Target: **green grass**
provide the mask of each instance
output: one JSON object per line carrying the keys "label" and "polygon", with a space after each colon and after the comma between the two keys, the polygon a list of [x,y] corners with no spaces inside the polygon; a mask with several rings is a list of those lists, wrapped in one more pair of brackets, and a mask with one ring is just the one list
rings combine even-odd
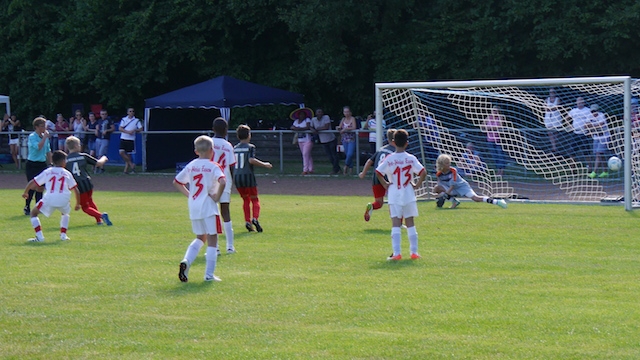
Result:
{"label": "green grass", "polygon": [[[114,227],[98,227],[82,212],[73,212],[69,231],[70,243],[57,241],[59,214],[41,219],[47,242],[29,245],[23,241],[34,234],[27,216],[21,215],[22,203],[18,190],[0,190],[0,221],[2,272],[0,276],[0,359],[71,359],[88,358],[111,359],[169,358],[258,359],[322,358],[339,359],[636,359],[640,357],[640,247],[637,234],[640,222],[636,213],[627,213],[620,207],[512,204],[505,210],[485,204],[465,202],[457,210],[435,210],[433,202],[419,202],[420,216],[416,220],[423,260],[390,263],[385,260],[390,252],[390,223],[386,206],[366,224],[361,218],[368,197],[327,197],[261,196],[263,234],[245,232],[239,199],[235,194],[231,202],[238,254],[220,256],[216,273],[224,280],[220,283],[203,283],[204,263],[203,250],[191,269],[189,284],[177,280],[178,264],[192,238],[185,199],[177,193],[96,192],[95,199],[101,210],[109,211]],[[403,255],[408,256],[408,241],[403,230]]]}

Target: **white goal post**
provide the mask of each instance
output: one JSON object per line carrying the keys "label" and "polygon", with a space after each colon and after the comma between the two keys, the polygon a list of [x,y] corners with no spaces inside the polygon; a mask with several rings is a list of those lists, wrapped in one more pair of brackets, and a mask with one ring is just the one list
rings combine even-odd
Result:
{"label": "white goal post", "polygon": [[[640,81],[627,76],[595,77],[495,80],[375,83],[377,147],[383,146],[385,138],[384,128],[406,128],[411,134],[409,151],[420,158],[431,175],[437,154],[446,153],[452,157],[455,166],[462,170],[477,192],[489,196],[536,201],[560,201],[576,203],[594,202],[615,203],[624,198],[625,210],[640,206],[640,117],[637,111],[637,103],[640,92]],[[607,158],[615,156],[623,160],[623,169],[618,171],[607,170]],[[429,197],[429,188],[425,188],[417,195]]]}

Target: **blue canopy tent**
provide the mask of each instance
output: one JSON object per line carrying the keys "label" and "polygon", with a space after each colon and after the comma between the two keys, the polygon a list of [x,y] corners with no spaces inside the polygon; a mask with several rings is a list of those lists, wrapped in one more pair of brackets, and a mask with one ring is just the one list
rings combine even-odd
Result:
{"label": "blue canopy tent", "polygon": [[[295,93],[245,81],[226,76],[222,76],[180,89],[149,99],[145,100],[145,129],[149,131],[194,130],[209,130],[212,118],[194,110],[207,109],[219,109],[222,117],[229,121],[231,108],[251,106],[274,105],[278,104],[287,105],[298,105],[304,108],[304,98],[302,94]],[[146,170],[154,170],[172,167],[177,163],[194,158],[192,146],[193,134],[147,134],[143,140],[143,165]],[[203,128],[202,121],[196,121],[204,117],[209,118],[208,127]],[[192,110],[180,114],[171,110]]]}

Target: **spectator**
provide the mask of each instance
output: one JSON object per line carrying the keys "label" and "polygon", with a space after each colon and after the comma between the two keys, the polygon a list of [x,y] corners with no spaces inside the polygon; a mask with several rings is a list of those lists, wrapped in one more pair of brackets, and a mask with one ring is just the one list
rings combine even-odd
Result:
{"label": "spectator", "polygon": [[[20,134],[9,134],[9,142],[10,152],[15,165],[18,170],[20,168],[20,164],[18,158],[20,147],[19,140]],[[13,132],[19,132],[23,131],[20,121],[15,114],[13,114],[5,120],[3,124],[2,131]]]}
{"label": "spectator", "polygon": [[95,157],[96,155],[96,129],[98,125],[98,122],[93,112],[89,112],[88,117],[89,115],[89,120],[86,127],[88,132],[89,132],[86,136],[87,150],[89,151],[89,155]]}
{"label": "spectator", "polygon": [[459,167],[460,173],[462,176],[473,175],[478,175],[483,172],[486,171],[486,167],[480,156],[479,152],[475,148],[473,142],[467,142],[465,150],[462,156],[462,162]]}
{"label": "spectator", "polygon": [[497,170],[496,175],[503,176],[506,163],[505,155],[499,142],[500,138],[500,130],[505,120],[504,115],[500,114],[500,109],[496,104],[492,108],[490,115],[488,115],[484,122],[483,129],[486,133],[488,145],[493,158],[494,163]]}
{"label": "spectator", "polygon": [[343,109],[343,117],[338,127],[341,135],[341,140],[344,150],[346,156],[343,174],[346,175],[352,175],[353,163],[356,145],[356,137],[353,131],[357,128],[355,116],[354,118],[349,106],[345,106]]}
{"label": "spectator", "polygon": [[[38,175],[47,168],[51,158],[50,135],[46,128],[46,121],[44,117],[38,117],[33,120],[34,132],[29,135],[28,140],[28,154],[25,169],[27,181],[31,181]],[[42,198],[43,194],[38,186],[34,189],[30,189],[26,198],[25,206],[23,210],[25,215],[31,215],[30,203],[35,193],[36,205]]]}
{"label": "spectator", "polygon": [[81,141],[81,148],[78,150],[83,151],[82,145],[86,144],[85,143],[85,131],[87,131],[87,123],[84,118],[81,110],[76,110],[74,117],[70,119],[70,127],[74,133],[73,135]]}
{"label": "spectator", "polygon": [[590,140],[585,131],[585,126],[591,113],[589,109],[585,105],[584,99],[581,97],[576,98],[576,107],[571,110],[568,115],[572,120],[573,131],[572,138],[570,142],[570,154],[574,159],[576,161],[585,161],[587,152],[590,146]]}
{"label": "spectator", "polygon": [[46,129],[50,135],[50,141],[51,151],[59,150],[58,149],[58,136],[56,132],[56,123],[57,119],[53,121],[48,119],[47,120],[43,114],[39,116],[45,119],[46,119]]}
{"label": "spectator", "polygon": [[308,131],[312,129],[311,123],[311,119],[313,116],[313,111],[308,108],[300,108],[291,112],[290,117],[294,121],[290,129],[297,132],[297,142],[302,153],[303,165],[303,170],[302,175],[313,174],[314,170],[313,165],[312,153],[313,143],[312,136]]}
{"label": "spectator", "polygon": [[58,134],[58,149],[67,152],[67,150],[65,147],[65,143],[66,139],[70,134],[63,132],[69,132],[70,128],[69,124],[62,114],[57,114],[56,119],[55,129]]}
{"label": "spectator", "polygon": [[319,140],[323,147],[332,165],[332,171],[329,175],[337,175],[340,171],[339,159],[337,153],[337,140],[334,133],[328,131],[326,130],[331,130],[331,121],[328,115],[325,115],[323,109],[318,108],[315,115],[312,119],[312,123],[313,131],[318,134]]}
{"label": "spectator", "polygon": [[119,131],[121,132],[120,139],[120,145],[119,154],[125,163],[124,172],[126,174],[135,173],[135,163],[132,159],[132,155],[135,151],[135,143],[136,133],[140,132],[144,129],[140,120],[135,117],[135,110],[132,108],[128,108],[126,116],[122,118],[119,124]]}
{"label": "spectator", "polygon": [[[370,154],[372,155],[376,152],[377,148],[376,144],[377,140],[376,129],[377,129],[375,113],[372,113],[368,115],[364,128],[362,129],[366,129],[370,130],[369,135]],[[387,126],[383,118],[382,123],[382,127],[383,129]]]}
{"label": "spectator", "polygon": [[[608,177],[607,166],[607,162],[603,158],[608,150],[607,145],[610,138],[610,133],[605,115],[599,111],[598,105],[594,104],[590,108],[591,113],[587,119],[584,128],[593,137],[593,143],[594,165],[592,171],[588,176],[593,179],[597,176],[600,178]],[[604,164],[602,172],[598,175],[597,174],[598,168],[601,163]]]}
{"label": "spectator", "polygon": [[[108,111],[104,109],[100,111],[100,118],[98,122],[98,126],[96,128],[96,157],[100,158],[107,155],[110,139],[111,133],[115,130],[115,126],[113,121],[108,115]],[[104,168],[97,168],[96,172],[100,173],[104,173]]]}
{"label": "spectator", "polygon": [[549,90],[549,97],[545,101],[546,108],[544,120],[545,126],[548,129],[547,132],[551,146],[552,153],[557,151],[556,143],[557,144],[557,132],[563,128],[562,123],[562,118],[561,114],[559,110],[560,100],[556,95],[554,87]]}

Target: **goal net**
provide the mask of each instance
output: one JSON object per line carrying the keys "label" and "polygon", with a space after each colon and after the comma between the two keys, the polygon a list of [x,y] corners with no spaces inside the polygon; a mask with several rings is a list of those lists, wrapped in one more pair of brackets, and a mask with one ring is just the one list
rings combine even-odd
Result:
{"label": "goal net", "polygon": [[[407,129],[411,133],[408,151],[419,157],[429,172],[428,180],[418,195],[424,197],[431,197],[430,190],[435,183],[435,160],[439,154],[450,154],[454,165],[478,194],[509,199],[525,199],[535,201],[598,202],[618,202],[623,199],[628,210],[640,202],[640,120],[637,103],[640,92],[640,81],[626,77],[509,80],[376,84],[376,115],[383,118],[387,128]],[[623,160],[624,166],[615,172],[607,167],[607,161],[613,155]],[[380,134],[377,143],[383,143]]]}

